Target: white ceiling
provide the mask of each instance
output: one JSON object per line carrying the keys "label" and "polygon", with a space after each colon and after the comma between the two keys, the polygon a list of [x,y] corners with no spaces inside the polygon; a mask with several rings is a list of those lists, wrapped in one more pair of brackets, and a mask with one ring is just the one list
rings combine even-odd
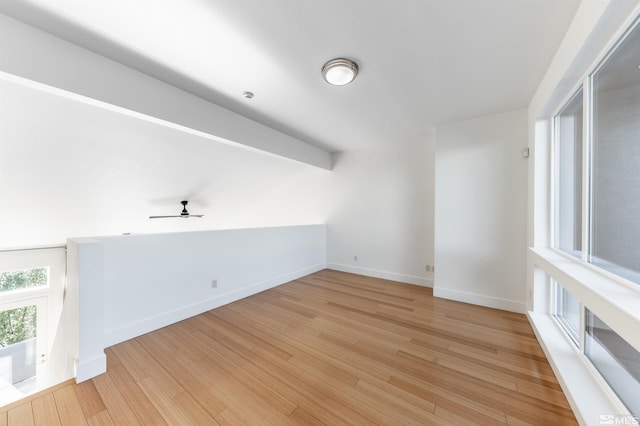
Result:
{"label": "white ceiling", "polygon": [[[523,107],[529,103],[577,8],[579,0],[182,0],[107,0],[95,1],[68,0],[0,0],[0,10],[191,92],[289,134],[330,151],[342,151],[418,138],[428,133],[432,125]],[[345,87],[331,87],[322,80],[319,69],[326,60],[344,56],[358,61],[361,71],[355,82]],[[245,89],[256,93],[250,101],[241,96]]]}

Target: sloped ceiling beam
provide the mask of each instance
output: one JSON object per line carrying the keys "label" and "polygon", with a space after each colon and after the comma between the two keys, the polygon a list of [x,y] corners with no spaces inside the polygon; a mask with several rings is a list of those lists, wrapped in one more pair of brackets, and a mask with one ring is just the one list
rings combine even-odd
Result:
{"label": "sloped ceiling beam", "polygon": [[[180,128],[191,129],[216,141],[256,149],[328,170],[333,166],[331,153],[262,124],[143,73],[45,32],[6,15],[0,14],[0,71],[6,74],[42,84],[139,114],[177,125]],[[6,12],[6,2],[0,12]]]}

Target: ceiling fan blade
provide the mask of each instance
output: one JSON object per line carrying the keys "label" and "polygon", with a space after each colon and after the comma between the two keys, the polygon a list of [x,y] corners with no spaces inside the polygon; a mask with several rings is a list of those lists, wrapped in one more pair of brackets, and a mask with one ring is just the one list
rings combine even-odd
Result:
{"label": "ceiling fan blade", "polygon": [[188,201],[184,200],[186,201],[181,201],[181,203],[183,207],[182,212],[178,215],[167,215],[149,216],[149,219],[166,218],[185,218],[194,217],[201,218],[205,215],[194,215],[190,214],[186,208]]}

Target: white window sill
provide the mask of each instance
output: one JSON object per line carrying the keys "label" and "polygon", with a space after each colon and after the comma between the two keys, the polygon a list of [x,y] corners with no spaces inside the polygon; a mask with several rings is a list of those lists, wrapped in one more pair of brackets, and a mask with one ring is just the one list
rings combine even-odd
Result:
{"label": "white window sill", "polygon": [[550,315],[529,312],[528,315],[534,331],[564,391],[578,421],[582,425],[601,425],[601,416],[608,415],[616,415],[621,416],[628,415],[628,411],[609,390],[600,377],[595,373],[588,360],[568,338],[563,332]]}
{"label": "white window sill", "polygon": [[640,299],[640,285],[629,285],[622,280],[618,281],[608,274],[599,272],[593,267],[551,248],[529,248],[530,258],[536,266],[544,270],[547,274],[558,282],[610,327],[626,340],[635,348],[640,351]]}

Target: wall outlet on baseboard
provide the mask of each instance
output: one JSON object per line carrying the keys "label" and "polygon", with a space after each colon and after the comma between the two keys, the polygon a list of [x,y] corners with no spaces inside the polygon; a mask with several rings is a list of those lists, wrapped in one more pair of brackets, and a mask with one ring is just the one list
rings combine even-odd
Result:
{"label": "wall outlet on baseboard", "polygon": [[213,289],[217,288],[218,284],[218,280],[219,279],[215,278],[211,280],[211,288]]}
{"label": "wall outlet on baseboard", "polygon": [[435,272],[435,267],[436,266],[432,265],[427,264],[425,267],[426,272]]}

